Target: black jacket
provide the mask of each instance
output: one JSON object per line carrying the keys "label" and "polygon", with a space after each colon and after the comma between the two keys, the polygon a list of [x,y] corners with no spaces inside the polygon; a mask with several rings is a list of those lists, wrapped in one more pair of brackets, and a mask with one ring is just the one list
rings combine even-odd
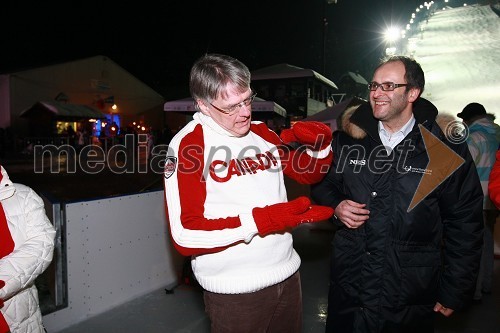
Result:
{"label": "black jacket", "polygon": [[[336,132],[333,140],[334,161],[328,174],[322,182],[312,187],[311,194],[316,203],[336,207],[344,198],[366,204],[371,216],[359,229],[348,229],[339,221],[335,221],[339,228],[334,236],[327,326],[333,326],[334,332],[402,332],[417,327],[432,327],[433,307],[437,301],[449,308],[460,309],[472,296],[480,259],[482,243],[482,204],[483,196],[478,176],[466,144],[447,139],[436,122],[437,110],[429,101],[421,98],[414,103],[413,111],[416,121],[412,130],[389,156],[380,140],[377,120],[373,117],[370,105],[366,103],[359,107],[344,125],[345,130]],[[453,159],[461,161],[463,157],[463,164],[453,164]],[[429,165],[428,149],[433,157]]]}

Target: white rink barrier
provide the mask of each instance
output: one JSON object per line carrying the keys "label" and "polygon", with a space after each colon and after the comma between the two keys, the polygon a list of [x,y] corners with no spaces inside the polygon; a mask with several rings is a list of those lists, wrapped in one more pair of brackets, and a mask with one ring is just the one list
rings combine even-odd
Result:
{"label": "white rink barrier", "polygon": [[160,288],[171,288],[177,284],[179,277],[175,267],[180,267],[183,258],[171,247],[167,226],[163,190],[144,193],[80,202],[60,204],[61,214],[61,246],[66,258],[67,280],[67,306],[44,316],[43,321],[48,332],[57,332],[133,299]]}

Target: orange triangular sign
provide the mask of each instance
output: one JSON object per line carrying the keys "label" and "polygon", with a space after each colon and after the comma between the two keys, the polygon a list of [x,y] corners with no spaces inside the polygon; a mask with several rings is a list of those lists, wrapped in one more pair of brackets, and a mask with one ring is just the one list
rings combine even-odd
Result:
{"label": "orange triangular sign", "polygon": [[419,128],[425,144],[429,160],[426,170],[422,177],[407,211],[411,211],[415,206],[423,200],[434,190],[460,167],[465,161],[462,157],[457,154],[423,126],[419,124]]}

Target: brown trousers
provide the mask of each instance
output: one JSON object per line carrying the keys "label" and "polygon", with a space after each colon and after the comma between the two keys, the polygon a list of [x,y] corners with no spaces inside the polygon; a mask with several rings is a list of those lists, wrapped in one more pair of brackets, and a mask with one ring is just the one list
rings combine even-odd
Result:
{"label": "brown trousers", "polygon": [[211,321],[211,333],[300,333],[302,330],[302,297],[300,275],[298,271],[283,282],[277,284],[255,292],[243,294],[221,294],[204,291],[205,310]]}

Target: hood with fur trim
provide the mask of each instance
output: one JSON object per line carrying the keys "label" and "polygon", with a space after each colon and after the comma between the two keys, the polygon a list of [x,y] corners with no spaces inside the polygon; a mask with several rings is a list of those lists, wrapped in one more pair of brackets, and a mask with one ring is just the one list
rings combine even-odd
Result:
{"label": "hood with fur trim", "polygon": [[[369,102],[365,102],[358,107],[346,109],[340,120],[341,127],[347,134],[356,139],[362,139],[368,134],[374,137],[378,137],[378,121],[373,115]],[[432,123],[436,118],[438,114],[437,108],[429,101],[420,97],[413,104],[413,113],[417,124],[421,124],[424,125]]]}

